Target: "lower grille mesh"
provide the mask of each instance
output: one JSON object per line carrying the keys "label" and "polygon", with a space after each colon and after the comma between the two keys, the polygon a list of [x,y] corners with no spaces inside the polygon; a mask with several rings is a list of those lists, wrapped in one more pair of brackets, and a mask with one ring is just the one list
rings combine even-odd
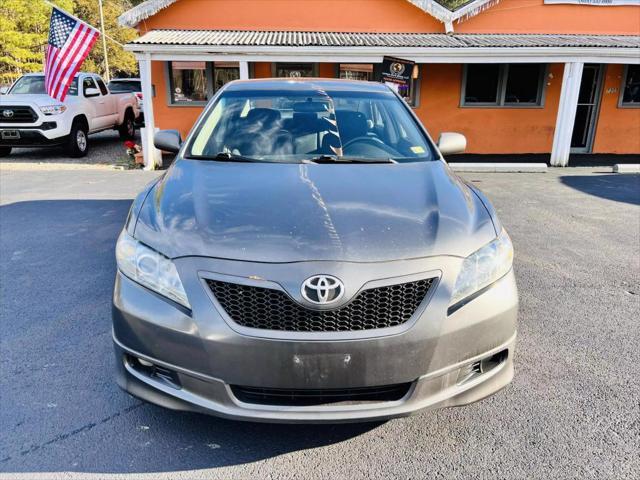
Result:
{"label": "lower grille mesh", "polygon": [[368,330],[392,327],[405,323],[412,317],[433,284],[434,278],[375,288],[362,291],[348,304],[340,308],[322,311],[306,308],[294,301],[282,291],[273,289],[242,285],[214,280],[206,280],[209,286],[219,303],[233,321],[241,326],[260,329],[299,332],[323,332]]}
{"label": "lower grille mesh", "polygon": [[278,389],[238,386],[232,385],[231,389],[235,397],[243,402],[252,404],[282,406],[314,406],[336,404],[358,404],[397,401],[406,396],[412,384],[407,383],[393,385],[373,387],[342,389]]}

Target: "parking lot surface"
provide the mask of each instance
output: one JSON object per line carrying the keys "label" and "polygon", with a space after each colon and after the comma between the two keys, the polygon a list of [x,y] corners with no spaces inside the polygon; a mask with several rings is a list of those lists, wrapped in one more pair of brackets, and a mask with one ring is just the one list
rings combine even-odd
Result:
{"label": "parking lot surface", "polygon": [[547,174],[466,174],[491,198],[516,247],[515,269],[522,298],[514,383],[493,397],[465,408],[432,411],[386,423],[324,426],[238,423],[196,414],[174,412],[140,402],[120,391],[114,382],[111,340],[110,297],[115,270],[114,245],[134,194],[159,173],[103,169],[31,169],[0,166],[0,273],[1,277],[0,470],[1,478],[147,478],[152,479],[305,478],[349,479],[370,478],[566,478],[631,479],[640,477],[640,200],[640,175],[614,175],[589,168],[553,169]]}

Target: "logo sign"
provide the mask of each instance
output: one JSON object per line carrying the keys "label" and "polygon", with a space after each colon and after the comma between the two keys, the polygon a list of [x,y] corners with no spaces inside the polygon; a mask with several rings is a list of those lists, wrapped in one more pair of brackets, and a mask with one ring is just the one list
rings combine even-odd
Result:
{"label": "logo sign", "polygon": [[5,118],[9,119],[14,117],[14,111],[12,110],[5,110],[2,112],[2,116]]}
{"label": "logo sign", "polygon": [[304,299],[313,304],[320,305],[329,305],[338,301],[344,295],[344,285],[338,278],[328,275],[317,275],[311,277],[304,281],[301,290],[302,295]]}
{"label": "logo sign", "polygon": [[391,57],[383,57],[381,81],[389,86],[404,98],[411,97],[411,77],[413,73],[415,62],[407,60]]}

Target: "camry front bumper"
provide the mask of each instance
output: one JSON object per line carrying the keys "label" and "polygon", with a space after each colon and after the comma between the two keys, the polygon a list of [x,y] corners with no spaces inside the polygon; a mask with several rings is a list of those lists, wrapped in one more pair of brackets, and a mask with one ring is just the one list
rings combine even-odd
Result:
{"label": "camry front bumper", "polygon": [[[458,272],[459,259],[441,258],[400,262],[384,266],[389,278],[422,275],[439,277],[423,308],[408,324],[392,331],[334,332],[321,334],[254,331],[239,328],[218,312],[202,279],[213,272],[232,271],[242,279],[249,271],[259,278],[282,278],[276,270],[284,266],[262,266],[216,260],[180,259],[176,263],[193,308],[190,312],[117,273],[114,295],[113,322],[118,384],[133,395],[168,408],[202,412],[240,420],[279,422],[339,422],[380,420],[403,416],[425,409],[464,405],[482,399],[506,386],[512,379],[518,301],[514,276],[512,271],[468,304],[447,316],[450,286],[456,279],[442,272]],[[292,390],[334,391],[338,389],[360,389],[395,385],[407,385],[400,397],[370,401],[327,402],[322,404],[302,405],[254,402],[239,395],[238,388]],[[319,271],[339,274],[343,280],[358,283],[340,265],[297,264],[289,277],[303,278]],[[368,275],[366,266],[359,265],[358,275]]]}

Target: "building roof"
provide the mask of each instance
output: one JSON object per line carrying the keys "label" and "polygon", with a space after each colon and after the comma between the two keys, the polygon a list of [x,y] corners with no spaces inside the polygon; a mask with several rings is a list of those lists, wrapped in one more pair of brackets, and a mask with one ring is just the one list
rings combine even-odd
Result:
{"label": "building roof", "polygon": [[[499,3],[499,0],[406,0],[408,1],[445,24],[451,25],[453,21],[462,21],[483,11]],[[141,22],[154,15],[163,9],[168,7],[179,0],[146,0],[146,1],[127,11],[120,16],[118,20],[121,26],[130,27],[134,27]],[[451,27],[447,27],[449,32]]]}
{"label": "building roof", "polygon": [[137,45],[212,46],[227,47],[349,47],[464,48],[543,48],[548,47],[564,48],[640,48],[640,36],[624,35],[584,35],[562,34],[448,34],[426,33],[380,33],[332,32],[276,31],[198,30],[154,30],[133,41],[129,45],[134,52]]}

